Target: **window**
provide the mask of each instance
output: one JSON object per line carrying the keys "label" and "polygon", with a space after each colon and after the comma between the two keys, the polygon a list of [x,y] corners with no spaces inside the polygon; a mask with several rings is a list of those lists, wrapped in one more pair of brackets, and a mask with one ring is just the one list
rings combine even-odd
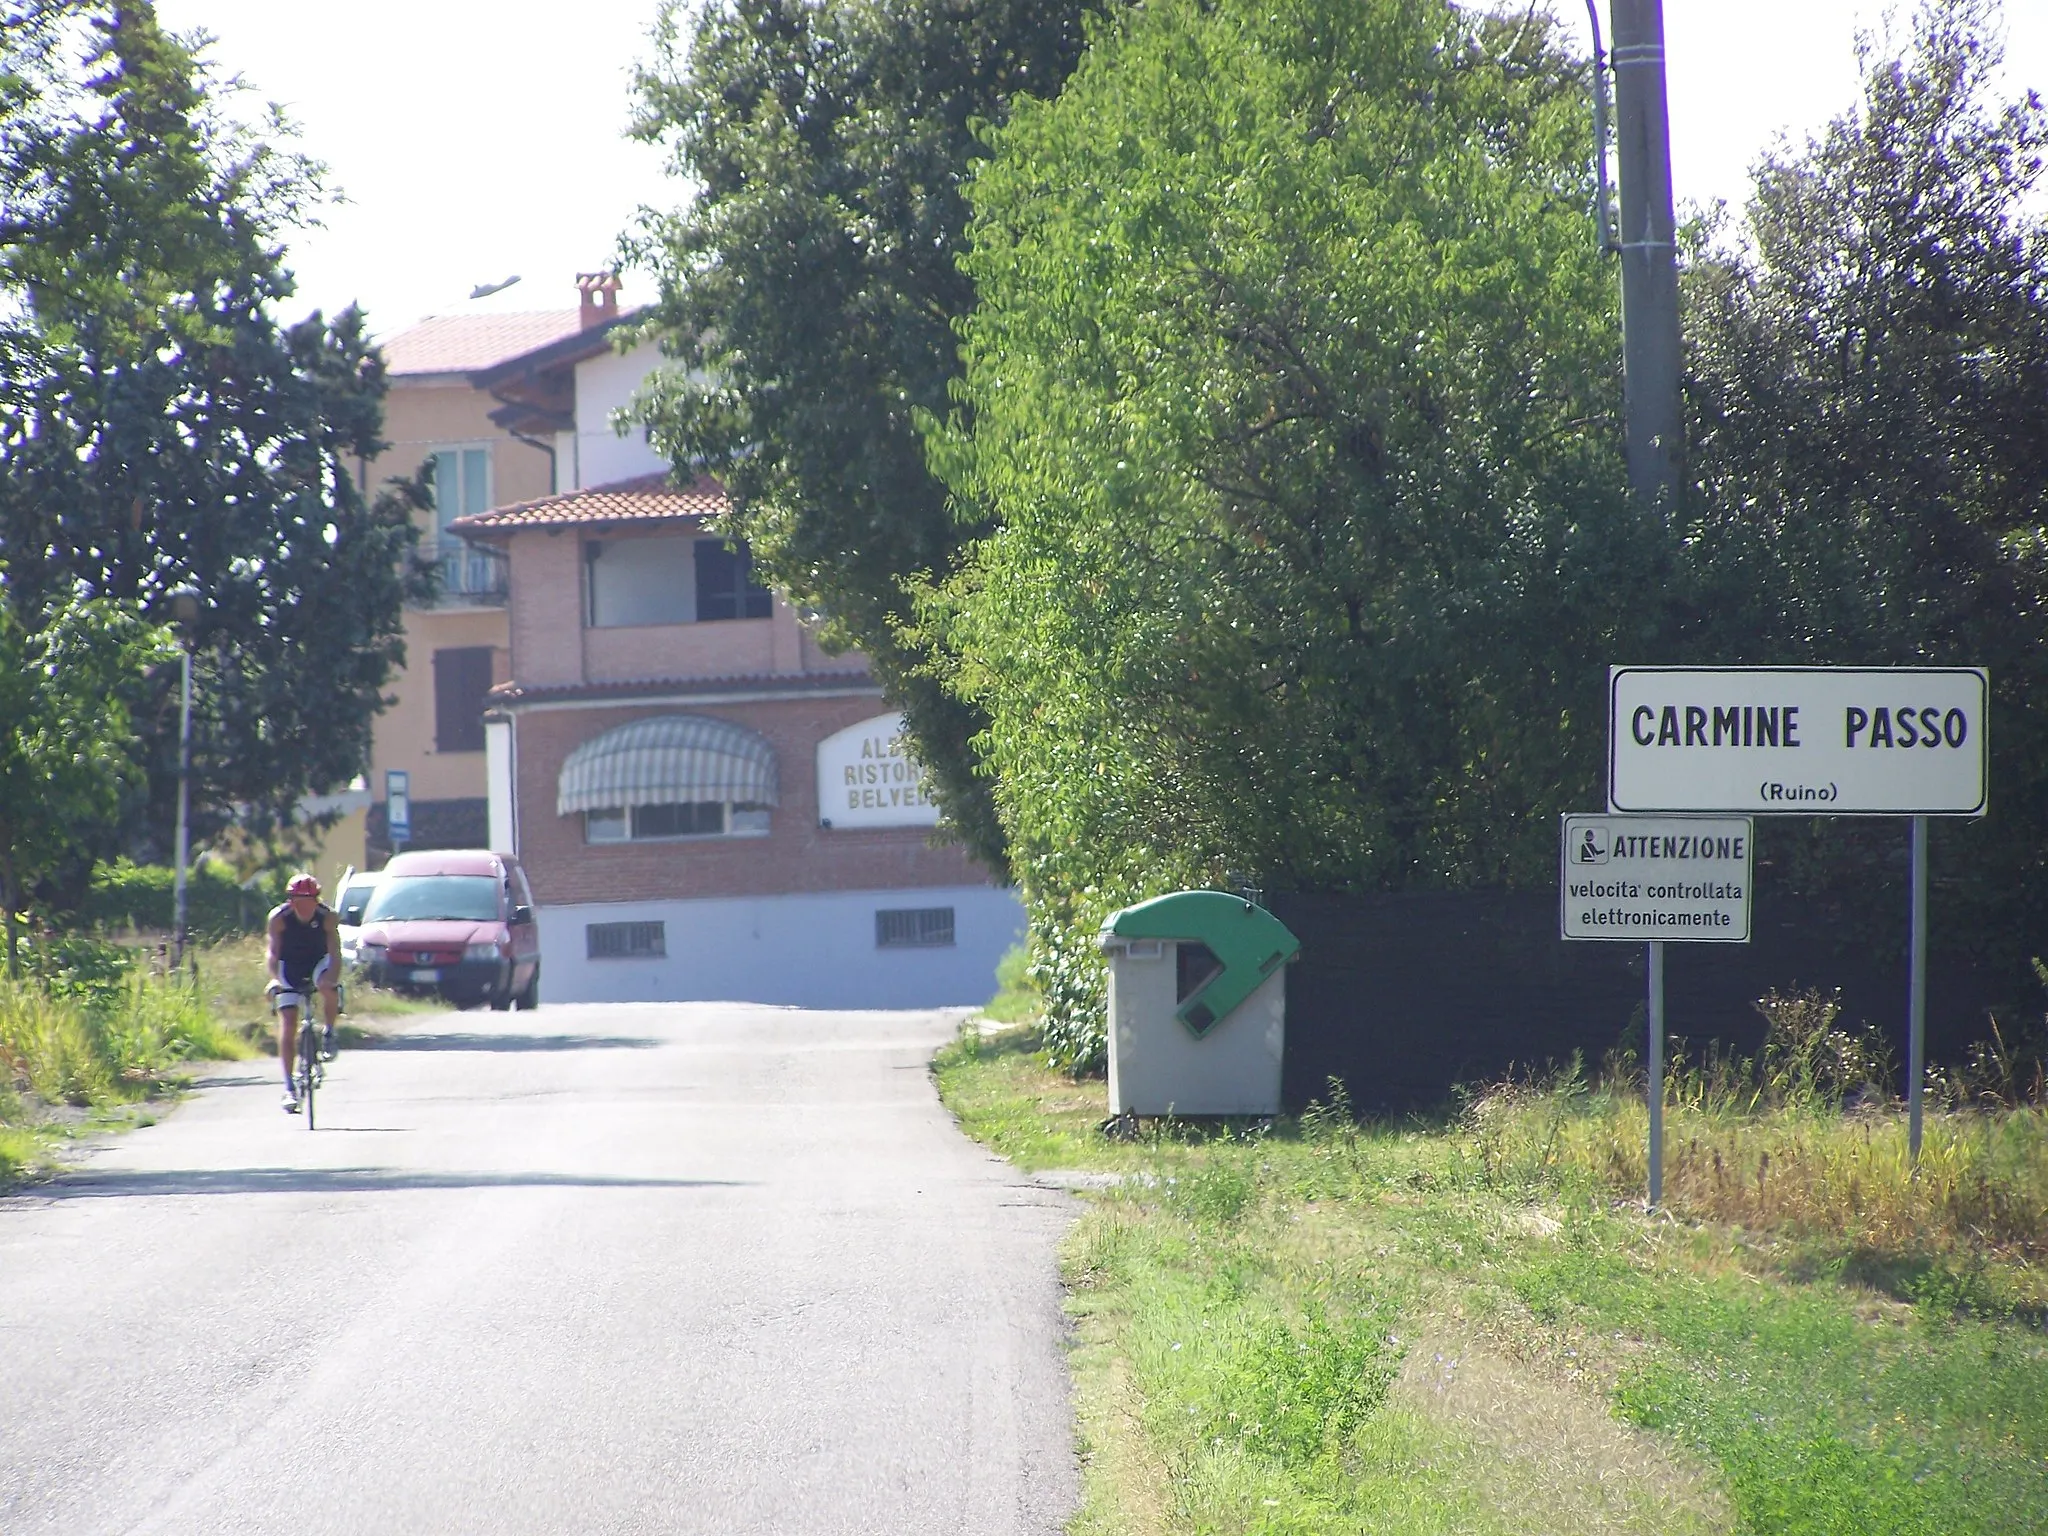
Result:
{"label": "window", "polygon": [[338,922],[345,926],[358,927],[362,924],[365,909],[379,882],[373,880],[355,880],[347,884],[336,899],[335,908]]}
{"label": "window", "polygon": [[586,811],[586,842],[597,843],[710,837],[765,835],[769,830],[769,807],[757,804],[728,802],[688,802],[636,806],[629,809],[605,809]]}
{"label": "window", "polygon": [[716,538],[666,535],[585,541],[585,623],[593,628],[679,624],[771,616],[772,596],[752,578],[750,555]]}
{"label": "window", "polygon": [[947,947],[955,944],[954,909],[950,907],[913,909],[881,909],[876,912],[876,944],[878,948],[926,947]]}
{"label": "window", "polygon": [[706,538],[695,541],[696,618],[701,621],[770,617],[773,599],[767,589],[753,581],[750,553],[742,546],[735,548],[720,539]]}
{"label": "window", "polygon": [[448,524],[459,517],[480,513],[492,506],[489,447],[459,447],[436,450],[432,456],[438,557],[443,594],[459,596],[502,595],[505,589],[503,560],[493,551],[471,545],[448,531]]}
{"label": "window", "polygon": [[589,959],[665,958],[665,924],[661,921],[595,923],[586,925],[586,954]]}
{"label": "window", "polygon": [[482,716],[493,677],[493,652],[489,646],[440,649],[433,653],[437,752],[482,752],[485,748],[485,736]]}
{"label": "window", "polygon": [[591,627],[617,627],[690,623],[695,617],[691,538],[679,536],[590,540],[583,545],[586,575],[586,623]]}

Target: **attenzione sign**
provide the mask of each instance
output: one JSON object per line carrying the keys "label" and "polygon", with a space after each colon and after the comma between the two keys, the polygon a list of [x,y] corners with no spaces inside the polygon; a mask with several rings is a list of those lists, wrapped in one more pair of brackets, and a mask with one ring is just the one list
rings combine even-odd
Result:
{"label": "attenzione sign", "polygon": [[1750,818],[1692,818],[1570,814],[1562,818],[1560,885],[1560,933],[1566,940],[1744,942],[1750,939],[1754,828]]}

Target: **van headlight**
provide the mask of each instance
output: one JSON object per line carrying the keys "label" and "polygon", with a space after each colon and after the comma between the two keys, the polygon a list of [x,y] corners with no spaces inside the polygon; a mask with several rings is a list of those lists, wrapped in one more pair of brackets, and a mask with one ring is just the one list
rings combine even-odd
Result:
{"label": "van headlight", "polygon": [[386,960],[387,946],[363,942],[359,942],[356,951],[358,963],[365,966],[380,964]]}
{"label": "van headlight", "polygon": [[470,961],[492,961],[500,958],[500,952],[496,943],[479,943],[467,945],[464,952],[464,959]]}

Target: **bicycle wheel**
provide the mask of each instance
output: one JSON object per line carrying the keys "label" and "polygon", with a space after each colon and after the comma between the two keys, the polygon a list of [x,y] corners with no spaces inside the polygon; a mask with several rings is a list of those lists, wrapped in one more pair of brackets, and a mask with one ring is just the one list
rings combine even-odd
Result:
{"label": "bicycle wheel", "polygon": [[317,1041],[314,1025],[309,1021],[302,1021],[298,1033],[298,1066],[299,1084],[304,1115],[309,1131],[315,1127],[315,1092],[317,1084]]}

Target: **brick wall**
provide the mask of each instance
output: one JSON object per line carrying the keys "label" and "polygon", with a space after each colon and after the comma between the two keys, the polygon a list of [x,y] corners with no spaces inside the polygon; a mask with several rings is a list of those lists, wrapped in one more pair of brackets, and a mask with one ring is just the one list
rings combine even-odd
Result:
{"label": "brick wall", "polygon": [[526,686],[548,686],[583,682],[580,541],[574,530],[526,533],[509,539],[510,613],[511,674]]}
{"label": "brick wall", "polygon": [[632,681],[656,677],[757,676],[775,673],[776,648],[772,618],[588,629],[583,638],[588,682]]}
{"label": "brick wall", "polygon": [[[927,829],[827,830],[818,825],[815,748],[822,737],[887,710],[878,694],[862,697],[778,699],[731,705],[552,709],[528,706],[515,714],[520,853],[540,903],[645,900],[988,884],[987,874],[956,847],[930,847]],[[556,815],[560,767],[573,748],[615,726],[664,713],[694,713],[734,722],[766,737],[778,755],[780,798],[767,837],[587,845],[581,815]]]}

